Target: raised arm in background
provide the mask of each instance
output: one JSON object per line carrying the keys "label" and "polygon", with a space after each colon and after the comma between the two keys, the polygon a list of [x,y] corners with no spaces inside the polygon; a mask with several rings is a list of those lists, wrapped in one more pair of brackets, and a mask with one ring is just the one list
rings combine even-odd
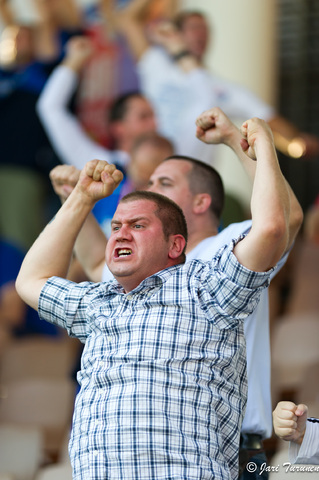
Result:
{"label": "raised arm in background", "polygon": [[[73,37],[68,43],[65,57],[60,66],[56,68],[48,80],[44,89],[41,94],[37,104],[37,111],[53,146],[59,155],[63,162],[82,169],[88,160],[94,158],[99,158],[106,161],[111,162],[112,158],[111,152],[92,140],[84,130],[76,117],[68,108],[69,104],[78,84],[80,72],[90,58],[92,51],[92,43],[87,37]],[[127,161],[127,154],[123,154],[123,158],[120,157],[120,152],[118,152],[118,161]]]}
{"label": "raised arm in background", "polygon": [[154,0],[132,0],[125,8],[117,9],[114,5],[114,0],[103,0],[108,4],[107,15],[114,30],[120,32],[125,38],[133,56],[137,62],[148,49],[152,45],[158,45],[162,47],[175,59],[176,63],[183,71],[188,72],[200,66],[198,59],[189,52],[181,34],[172,21],[177,9],[176,1],[174,8],[167,12],[154,22],[147,22],[147,10],[154,4]]}
{"label": "raised arm in background", "polygon": [[[175,66],[179,67],[181,72],[188,73],[201,67],[205,70],[204,61],[205,48],[199,56],[194,55],[196,43],[200,37],[187,37],[186,28],[192,17],[201,22],[202,28],[197,25],[198,35],[202,35],[204,28],[209,36],[209,28],[208,23],[202,14],[195,13],[185,17],[184,21],[176,22],[173,14],[160,22],[149,24],[146,29],[145,13],[151,6],[155,4],[157,0],[132,0],[126,8],[118,9],[114,8],[114,1],[104,0],[107,5],[108,18],[113,28],[123,34],[131,51],[137,62],[142,58],[152,44],[161,46],[166,53],[168,61],[160,66],[172,67],[169,62],[173,60]],[[266,119],[273,132],[276,148],[286,155],[297,158],[302,157],[312,157],[319,154],[319,140],[317,136],[305,132],[301,132],[297,126],[274,110],[272,109],[246,89],[238,90],[238,86],[233,85],[225,80],[219,79],[207,71],[216,84],[216,78],[220,89],[225,89],[232,98],[231,104],[236,107],[237,114],[247,118],[257,109],[257,114]],[[148,90],[147,77],[144,70],[143,81]],[[229,114],[230,112],[226,111],[225,106],[219,105],[214,100],[210,103],[221,107]],[[267,118],[259,112],[263,111],[267,112]],[[201,80],[207,82],[203,76]],[[214,88],[213,82],[210,89]]]}

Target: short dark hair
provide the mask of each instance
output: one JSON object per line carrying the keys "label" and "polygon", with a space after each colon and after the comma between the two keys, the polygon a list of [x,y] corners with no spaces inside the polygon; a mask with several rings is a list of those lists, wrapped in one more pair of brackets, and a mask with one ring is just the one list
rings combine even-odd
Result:
{"label": "short dark hair", "polygon": [[185,247],[180,258],[180,263],[184,263],[186,259],[186,254],[185,254],[188,237],[188,233],[186,220],[183,211],[176,203],[165,196],[154,192],[146,191],[133,191],[123,197],[120,201],[120,203],[124,203],[136,200],[147,200],[153,202],[157,207],[154,213],[160,220],[162,224],[163,232],[165,239],[168,240],[169,236],[179,234],[185,238]]}
{"label": "short dark hair", "polygon": [[128,108],[129,101],[133,98],[144,98],[141,92],[137,91],[131,91],[120,96],[115,100],[114,101],[111,106],[109,112],[109,122],[111,123],[119,120],[123,120],[127,112]]}
{"label": "short dark hair", "polygon": [[186,11],[179,12],[175,17],[173,21],[177,29],[181,31],[183,29],[185,21],[189,18],[195,16],[200,17],[206,20],[206,19],[205,15],[201,12],[196,10],[184,10]]}
{"label": "short dark hair", "polygon": [[220,221],[221,216],[224,205],[225,194],[222,179],[216,169],[206,163],[191,157],[180,155],[173,155],[167,158],[163,161],[172,160],[181,160],[189,162],[192,166],[191,170],[188,174],[188,178],[190,191],[194,194],[203,193],[208,193],[211,198],[210,212],[214,216],[214,220]]}

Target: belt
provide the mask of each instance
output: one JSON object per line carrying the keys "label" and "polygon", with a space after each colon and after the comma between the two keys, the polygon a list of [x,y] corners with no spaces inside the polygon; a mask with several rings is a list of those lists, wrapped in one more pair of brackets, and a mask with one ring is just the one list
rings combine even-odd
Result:
{"label": "belt", "polygon": [[259,450],[263,449],[263,447],[262,436],[258,434],[242,433],[240,437],[240,447],[241,449],[252,450]]}

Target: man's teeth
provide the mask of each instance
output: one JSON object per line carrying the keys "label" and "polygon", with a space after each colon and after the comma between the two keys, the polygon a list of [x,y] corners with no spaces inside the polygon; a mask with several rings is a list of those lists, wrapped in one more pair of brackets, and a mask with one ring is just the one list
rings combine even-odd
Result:
{"label": "man's teeth", "polygon": [[118,251],[118,255],[121,256],[126,256],[131,254],[132,253],[131,249],[122,249]]}

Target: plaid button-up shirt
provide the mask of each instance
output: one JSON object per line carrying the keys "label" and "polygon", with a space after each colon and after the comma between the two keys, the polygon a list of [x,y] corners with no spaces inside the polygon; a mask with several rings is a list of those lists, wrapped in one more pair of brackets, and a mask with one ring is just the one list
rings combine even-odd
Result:
{"label": "plaid button-up shirt", "polygon": [[242,320],[252,311],[258,301],[260,290],[269,284],[269,273],[254,273],[241,266],[233,254],[232,246],[222,248],[211,262],[192,261],[186,264],[168,268],[146,279],[134,290],[126,294],[117,282],[95,284],[88,282],[77,284],[55,277],[49,280],[42,290],[39,303],[39,316],[67,329],[69,334],[85,342],[81,368],[78,377],[81,388],[76,400],[70,448],[74,479],[151,480],[168,479],[237,479],[239,434],[247,395],[245,349]]}

